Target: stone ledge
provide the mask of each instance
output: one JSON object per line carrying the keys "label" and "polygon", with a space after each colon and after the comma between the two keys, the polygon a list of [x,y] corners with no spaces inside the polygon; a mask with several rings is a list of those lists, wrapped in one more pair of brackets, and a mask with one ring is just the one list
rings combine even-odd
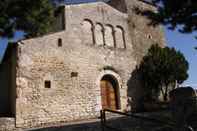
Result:
{"label": "stone ledge", "polygon": [[19,131],[19,130],[15,128],[15,118],[5,117],[0,117],[0,131]]}
{"label": "stone ledge", "polygon": [[100,122],[100,119],[98,118],[91,118],[86,120],[84,119],[85,120],[80,120],[76,121],[78,120],[69,122],[63,122],[51,123],[43,124],[37,127],[27,128],[23,130],[33,130],[31,131],[36,130],[46,128],[54,127],[53,128],[64,126],[68,126],[79,125],[84,124],[95,123]]}

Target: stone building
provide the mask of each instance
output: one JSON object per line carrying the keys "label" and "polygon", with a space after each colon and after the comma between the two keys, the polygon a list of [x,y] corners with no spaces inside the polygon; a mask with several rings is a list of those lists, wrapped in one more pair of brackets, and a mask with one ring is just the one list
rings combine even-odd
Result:
{"label": "stone building", "polygon": [[101,109],[106,108],[123,111],[128,111],[137,107],[139,99],[143,95],[140,84],[137,80],[137,76],[135,69],[141,59],[146,53],[150,45],[157,43],[164,47],[165,43],[161,26],[153,27],[148,25],[150,21],[146,17],[135,13],[134,8],[155,10],[152,6],[137,0],[112,0],[106,3],[104,2],[96,2],[80,4],[66,5],[61,8],[61,12],[57,18],[57,25],[53,27],[59,31],[35,38],[26,39],[13,44],[7,48],[5,55],[1,64],[0,73],[0,81],[1,85],[0,98],[0,117],[13,117],[16,127],[36,127],[43,124],[52,123],[76,121],[84,120],[92,118],[98,118]]}

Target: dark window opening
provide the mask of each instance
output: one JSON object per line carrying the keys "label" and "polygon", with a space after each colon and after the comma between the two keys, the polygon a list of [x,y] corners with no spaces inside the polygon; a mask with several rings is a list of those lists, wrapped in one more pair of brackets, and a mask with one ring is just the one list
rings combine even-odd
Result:
{"label": "dark window opening", "polygon": [[47,80],[45,82],[45,88],[51,88],[51,81]]}
{"label": "dark window opening", "polygon": [[78,72],[71,72],[71,77],[77,77],[78,76]]}
{"label": "dark window opening", "polygon": [[148,39],[152,39],[152,37],[149,33],[148,38]]}
{"label": "dark window opening", "polygon": [[58,47],[62,47],[62,39],[60,37],[58,40]]}

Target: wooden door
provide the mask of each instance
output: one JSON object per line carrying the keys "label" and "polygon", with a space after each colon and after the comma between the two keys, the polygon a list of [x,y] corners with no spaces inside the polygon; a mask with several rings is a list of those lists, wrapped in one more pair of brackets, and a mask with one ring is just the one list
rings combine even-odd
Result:
{"label": "wooden door", "polygon": [[115,89],[111,83],[111,82],[106,80],[102,80],[101,83],[101,92],[102,108],[105,109],[110,109],[115,110],[117,109],[116,98],[116,94]]}

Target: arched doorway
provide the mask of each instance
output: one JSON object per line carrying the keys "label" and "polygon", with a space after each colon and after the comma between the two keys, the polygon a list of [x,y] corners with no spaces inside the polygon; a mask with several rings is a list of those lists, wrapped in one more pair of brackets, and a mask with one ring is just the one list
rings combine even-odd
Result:
{"label": "arched doorway", "polygon": [[115,110],[120,109],[119,91],[118,82],[112,75],[111,75],[107,75],[103,76],[100,82],[101,94],[101,99],[102,109],[110,109]]}

